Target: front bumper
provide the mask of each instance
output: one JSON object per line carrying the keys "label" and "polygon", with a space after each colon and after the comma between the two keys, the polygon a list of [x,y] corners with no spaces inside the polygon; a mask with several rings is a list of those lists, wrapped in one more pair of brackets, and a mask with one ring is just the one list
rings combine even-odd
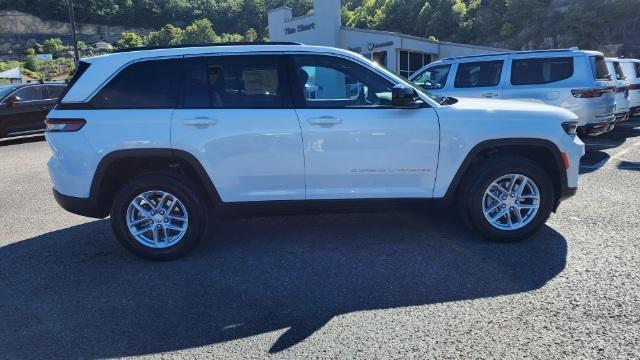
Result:
{"label": "front bumper", "polygon": [[61,207],[67,211],[82,216],[101,219],[106,217],[109,215],[109,211],[108,207],[92,198],[80,198],[69,196],[62,194],[55,189],[53,189],[54,198]]}

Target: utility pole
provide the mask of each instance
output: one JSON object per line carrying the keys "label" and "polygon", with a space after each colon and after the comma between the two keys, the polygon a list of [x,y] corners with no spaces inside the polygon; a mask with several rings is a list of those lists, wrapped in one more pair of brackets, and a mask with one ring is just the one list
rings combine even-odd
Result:
{"label": "utility pole", "polygon": [[67,2],[68,4],[68,8],[70,21],[72,32],[72,38],[74,51],[75,63],[75,68],[77,69],[79,62],[79,55],[77,38],[76,31],[75,19],[72,0],[68,0]]}

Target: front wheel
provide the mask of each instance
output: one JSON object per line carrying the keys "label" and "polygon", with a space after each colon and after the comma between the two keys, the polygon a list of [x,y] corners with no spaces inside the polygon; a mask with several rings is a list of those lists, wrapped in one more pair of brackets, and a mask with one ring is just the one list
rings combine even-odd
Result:
{"label": "front wheel", "polygon": [[462,195],[461,206],[472,227],[488,240],[504,242],[519,240],[528,237],[540,229],[548,219],[552,211],[554,200],[554,189],[550,179],[545,170],[536,163],[528,159],[514,156],[506,156],[493,159],[475,168],[466,184],[467,189]]}
{"label": "front wheel", "polygon": [[121,244],[137,256],[151,260],[173,260],[185,255],[198,241],[202,233],[204,221],[203,207],[198,199],[198,195],[193,191],[194,187],[188,185],[186,181],[171,175],[145,175],[134,179],[123,187],[117,194],[112,207],[111,214],[112,227],[116,236]]}

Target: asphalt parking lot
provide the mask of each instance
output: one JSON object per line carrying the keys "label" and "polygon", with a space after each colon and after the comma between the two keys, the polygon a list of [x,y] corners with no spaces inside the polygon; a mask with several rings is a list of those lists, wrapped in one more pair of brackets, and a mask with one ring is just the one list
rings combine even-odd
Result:
{"label": "asphalt parking lot", "polygon": [[53,199],[45,164],[50,152],[41,137],[0,142],[0,358],[95,358],[136,356],[190,358],[457,358],[542,359],[565,358],[640,359],[640,119],[622,124],[614,133],[588,140],[587,153],[582,163],[579,195],[566,202],[537,236],[522,243],[503,245],[484,242],[463,228],[453,213],[433,210],[419,213],[403,213],[296,216],[212,221],[206,240],[189,257],[172,263],[151,263],[137,259],[121,248],[113,238],[108,220],[95,221],[61,211]]}

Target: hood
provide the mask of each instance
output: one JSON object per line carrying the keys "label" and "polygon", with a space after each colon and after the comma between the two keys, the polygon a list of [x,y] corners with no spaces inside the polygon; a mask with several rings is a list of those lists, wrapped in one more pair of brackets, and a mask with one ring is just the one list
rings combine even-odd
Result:
{"label": "hood", "polygon": [[548,105],[540,102],[516,100],[484,99],[477,98],[455,98],[459,101],[449,107],[462,110],[479,110],[487,112],[509,112],[538,113],[552,114],[570,119],[577,118],[577,115],[570,111],[559,107]]}

